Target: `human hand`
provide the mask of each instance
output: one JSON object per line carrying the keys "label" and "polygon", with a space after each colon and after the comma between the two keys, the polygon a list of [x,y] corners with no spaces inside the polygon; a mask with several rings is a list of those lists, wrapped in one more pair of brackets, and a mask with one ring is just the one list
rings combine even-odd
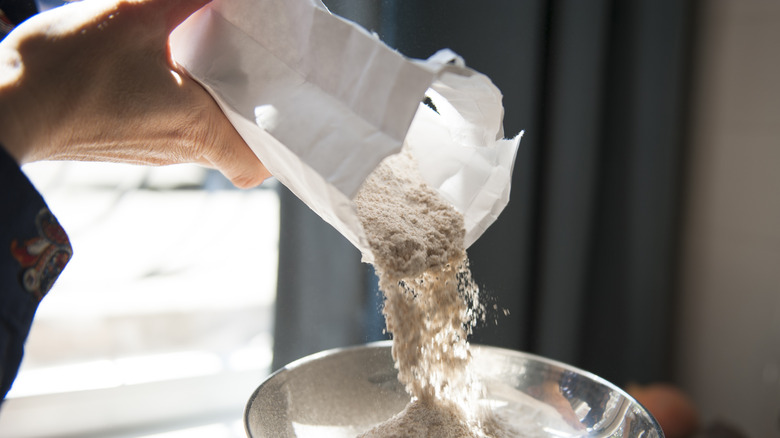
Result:
{"label": "human hand", "polygon": [[211,96],[171,60],[168,42],[169,33],[186,18],[211,0],[82,0],[36,15],[19,26],[0,43],[0,142],[19,163],[43,160],[109,161],[153,165],[193,162],[220,169],[237,187],[252,187],[271,175],[234,129]]}

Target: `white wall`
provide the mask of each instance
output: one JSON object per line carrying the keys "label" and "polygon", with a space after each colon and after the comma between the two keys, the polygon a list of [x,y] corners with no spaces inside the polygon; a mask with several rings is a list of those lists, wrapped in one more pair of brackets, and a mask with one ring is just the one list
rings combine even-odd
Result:
{"label": "white wall", "polygon": [[686,198],[681,306],[678,331],[677,372],[679,380],[700,406],[705,423],[720,418],[737,426],[753,438],[780,437],[780,0],[710,0],[701,2],[699,44],[696,51],[697,71],[694,84],[692,151],[689,164],[689,191]]}

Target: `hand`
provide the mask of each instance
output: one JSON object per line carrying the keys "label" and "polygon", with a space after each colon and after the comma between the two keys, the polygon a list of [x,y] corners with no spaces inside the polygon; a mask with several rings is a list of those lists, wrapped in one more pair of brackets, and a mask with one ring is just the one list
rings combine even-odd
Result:
{"label": "hand", "polygon": [[208,93],[171,60],[168,44],[169,33],[180,23],[210,0],[84,0],[62,6],[35,16],[20,25],[0,43],[0,141],[19,163],[43,160],[109,161],[153,165],[193,162],[217,168],[239,187],[252,187],[271,175],[237,133]]}

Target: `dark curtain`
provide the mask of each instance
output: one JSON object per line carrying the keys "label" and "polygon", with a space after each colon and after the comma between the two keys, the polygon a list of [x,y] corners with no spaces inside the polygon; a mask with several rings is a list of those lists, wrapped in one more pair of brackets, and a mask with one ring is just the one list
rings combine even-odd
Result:
{"label": "dark curtain", "polygon": [[[475,333],[474,341],[537,353],[587,369],[618,384],[670,379],[671,345],[679,187],[684,135],[683,119],[692,21],[692,2],[673,0],[558,0],[511,0],[478,2],[474,0],[326,0],[332,11],[363,24],[405,55],[422,59],[447,46],[463,56],[469,66],[490,76],[504,94],[505,132],[509,135],[525,130],[514,172],[511,201],[498,220],[469,250],[472,269],[489,302],[509,311],[508,317],[498,311]],[[359,255],[339,236],[287,192],[282,193],[282,223],[276,341],[274,366],[328,347],[358,343],[383,337],[377,322],[379,300],[370,271],[357,263]]]}

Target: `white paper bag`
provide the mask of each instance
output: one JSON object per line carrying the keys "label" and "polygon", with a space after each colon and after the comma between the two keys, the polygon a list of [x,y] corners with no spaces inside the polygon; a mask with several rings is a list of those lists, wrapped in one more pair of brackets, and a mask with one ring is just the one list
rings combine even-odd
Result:
{"label": "white paper bag", "polygon": [[[171,48],[174,59],[210,92],[239,133],[273,175],[356,246],[369,262],[373,258],[352,201],[364,180],[384,157],[399,152],[405,141],[418,160],[423,178],[465,216],[467,247],[473,243],[497,217],[508,201],[511,173],[520,137],[503,140],[501,93],[486,76],[466,68],[462,59],[449,50],[442,50],[427,60],[412,60],[404,57],[355,24],[331,14],[319,0],[216,0],[185,21],[171,36]],[[430,97],[437,111],[421,103],[425,96]]]}

